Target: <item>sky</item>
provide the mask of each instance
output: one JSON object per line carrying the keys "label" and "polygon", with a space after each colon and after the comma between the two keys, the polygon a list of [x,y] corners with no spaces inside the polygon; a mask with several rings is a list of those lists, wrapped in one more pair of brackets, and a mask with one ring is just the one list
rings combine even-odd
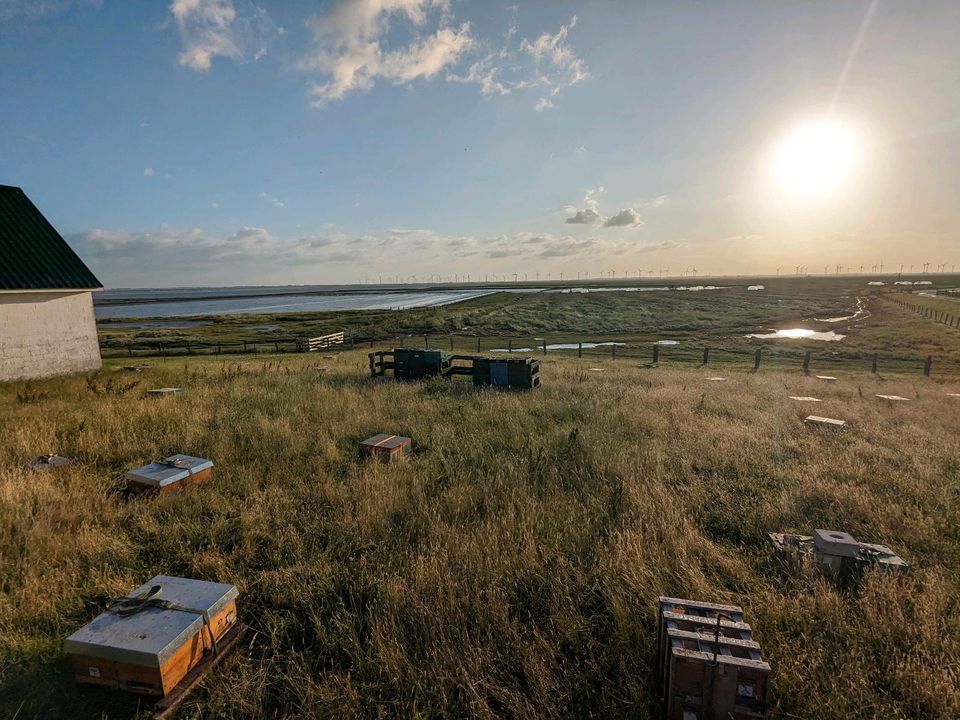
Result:
{"label": "sky", "polygon": [[876,0],[738,1],[512,0],[0,0],[0,183],[22,187],[107,287],[305,284],[534,277],[699,275],[854,271],[960,265],[960,2]]}

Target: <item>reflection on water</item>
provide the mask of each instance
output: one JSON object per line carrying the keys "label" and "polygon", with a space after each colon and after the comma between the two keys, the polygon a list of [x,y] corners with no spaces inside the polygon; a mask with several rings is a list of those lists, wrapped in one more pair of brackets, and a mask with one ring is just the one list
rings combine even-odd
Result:
{"label": "reflection on water", "polygon": [[786,329],[777,330],[771,333],[749,334],[745,336],[749,338],[774,339],[811,339],[827,341],[840,341],[846,336],[832,331],[818,331],[802,328],[790,328]]}
{"label": "reflection on water", "polygon": [[[580,343],[553,343],[546,346],[548,351],[553,350],[575,350],[580,347]],[[581,344],[583,349],[589,349],[604,346],[623,346],[627,343],[617,342],[603,342],[597,343],[589,342],[585,342]],[[491,352],[505,352],[524,353],[533,352],[534,348],[525,347],[512,349],[502,348],[491,349]],[[542,346],[538,346],[535,350],[542,350]]]}

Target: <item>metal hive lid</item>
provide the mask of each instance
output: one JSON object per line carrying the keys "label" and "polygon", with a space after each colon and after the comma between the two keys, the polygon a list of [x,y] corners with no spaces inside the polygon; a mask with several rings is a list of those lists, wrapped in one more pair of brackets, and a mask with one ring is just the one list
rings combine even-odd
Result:
{"label": "metal hive lid", "polygon": [[191,475],[213,467],[213,462],[207,459],[180,454],[177,454],[166,458],[159,462],[152,463],[127,473],[125,478],[141,484],[162,487],[183,480]]}
{"label": "metal hive lid", "polygon": [[[141,666],[160,667],[187,641],[201,631],[205,622],[201,614],[177,610],[157,608],[146,608],[139,613],[123,617],[110,609],[64,640],[64,653],[86,655]],[[206,610],[211,619],[240,594],[235,585],[159,575],[127,594],[132,597],[145,592],[155,585],[162,586],[158,598],[201,611]]]}

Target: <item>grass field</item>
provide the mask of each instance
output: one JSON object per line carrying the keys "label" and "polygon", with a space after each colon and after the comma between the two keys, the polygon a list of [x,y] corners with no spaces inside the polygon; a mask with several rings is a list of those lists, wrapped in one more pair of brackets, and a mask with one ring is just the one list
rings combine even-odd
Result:
{"label": "grass field", "polygon": [[[130,718],[139,715],[135,698],[75,686],[59,647],[64,637],[99,613],[107,601],[160,572],[230,582],[241,587],[241,619],[255,630],[254,637],[192,696],[179,715],[184,718],[421,717],[659,717],[653,673],[655,600],[662,594],[741,604],[774,671],[772,718],[960,718],[960,396],[960,381],[852,372],[827,385],[798,373],[724,371],[726,382],[705,381],[716,370],[638,368],[636,361],[548,356],[541,390],[505,393],[443,382],[403,383],[370,380],[362,350],[326,360],[332,372],[316,373],[312,355],[222,361],[212,358],[158,361],[141,376],[120,371],[113,360],[96,379],[70,378],[0,387],[0,718]],[[768,531],[808,531],[814,527],[843,528],[863,540],[889,544],[913,566],[905,578],[868,574],[860,587],[842,591],[814,574],[789,572],[774,560],[765,542]],[[124,471],[175,451],[205,456],[217,462],[213,481],[180,495],[127,501],[120,492]],[[382,430],[414,437],[415,451],[407,462],[387,466],[359,459],[357,442]],[[74,471],[62,476],[26,473],[20,463],[53,450],[76,459]],[[810,412],[847,419],[853,427],[841,435],[810,431],[801,421]],[[169,384],[188,388],[181,398],[147,399],[142,390]],[[901,394],[911,402],[881,402],[874,393]],[[820,404],[793,403],[787,395],[816,395]]]}

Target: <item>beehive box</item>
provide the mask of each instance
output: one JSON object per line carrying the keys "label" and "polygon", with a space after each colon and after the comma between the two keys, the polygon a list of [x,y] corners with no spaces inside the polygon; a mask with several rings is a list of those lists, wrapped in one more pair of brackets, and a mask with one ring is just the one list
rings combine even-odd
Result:
{"label": "beehive box", "polygon": [[490,385],[504,387],[531,389],[540,386],[540,361],[530,358],[491,358],[473,357],[472,378],[474,385]]}
{"label": "beehive box", "polygon": [[769,537],[776,550],[793,554],[801,558],[809,558],[821,569],[842,580],[857,579],[867,568],[871,567],[890,572],[903,572],[909,570],[909,565],[889,548],[883,545],[859,542],[847,532],[835,530],[815,529],[813,535],[801,535],[782,533],[771,533]]}
{"label": "beehive box", "polygon": [[410,451],[412,443],[411,438],[387,434],[379,434],[360,442],[361,450],[365,455],[376,458],[384,462],[392,462],[396,459],[403,456]]}
{"label": "beehive box", "polygon": [[212,477],[213,462],[207,459],[180,454],[171,456],[128,472],[125,477],[128,489],[135,491],[156,491],[165,493],[181,489],[187,486],[201,483]]}
{"label": "beehive box", "polygon": [[170,397],[183,395],[185,391],[183,388],[173,387],[167,387],[163,388],[153,389],[147,391],[147,394],[157,397]]}
{"label": "beehive box", "polygon": [[42,472],[47,471],[60,471],[64,470],[69,466],[71,462],[68,458],[53,454],[47,454],[39,456],[25,465],[25,469]]}
{"label": "beehive box", "polygon": [[[79,682],[157,696],[168,695],[187,673],[194,669],[237,622],[236,599],[239,593],[234,585],[158,575],[129,594],[130,608],[116,605],[64,640],[63,650],[71,659],[75,679]],[[138,608],[138,596],[143,605]]]}
{"label": "beehive box", "polygon": [[837,431],[844,430],[848,427],[846,421],[818,416],[812,416],[812,415],[805,418],[804,423],[808,426]]}
{"label": "beehive box", "polygon": [[659,605],[658,640],[658,661],[663,685],[665,716],[669,720],[742,720],[766,717],[770,667],[762,658],[759,646],[753,639],[750,626],[743,622],[742,608],[674,598],[661,597]]}
{"label": "beehive box", "polygon": [[393,350],[393,363],[394,377],[405,379],[420,379],[428,377],[445,375],[450,366],[449,353],[438,349],[420,349],[400,348]]}

